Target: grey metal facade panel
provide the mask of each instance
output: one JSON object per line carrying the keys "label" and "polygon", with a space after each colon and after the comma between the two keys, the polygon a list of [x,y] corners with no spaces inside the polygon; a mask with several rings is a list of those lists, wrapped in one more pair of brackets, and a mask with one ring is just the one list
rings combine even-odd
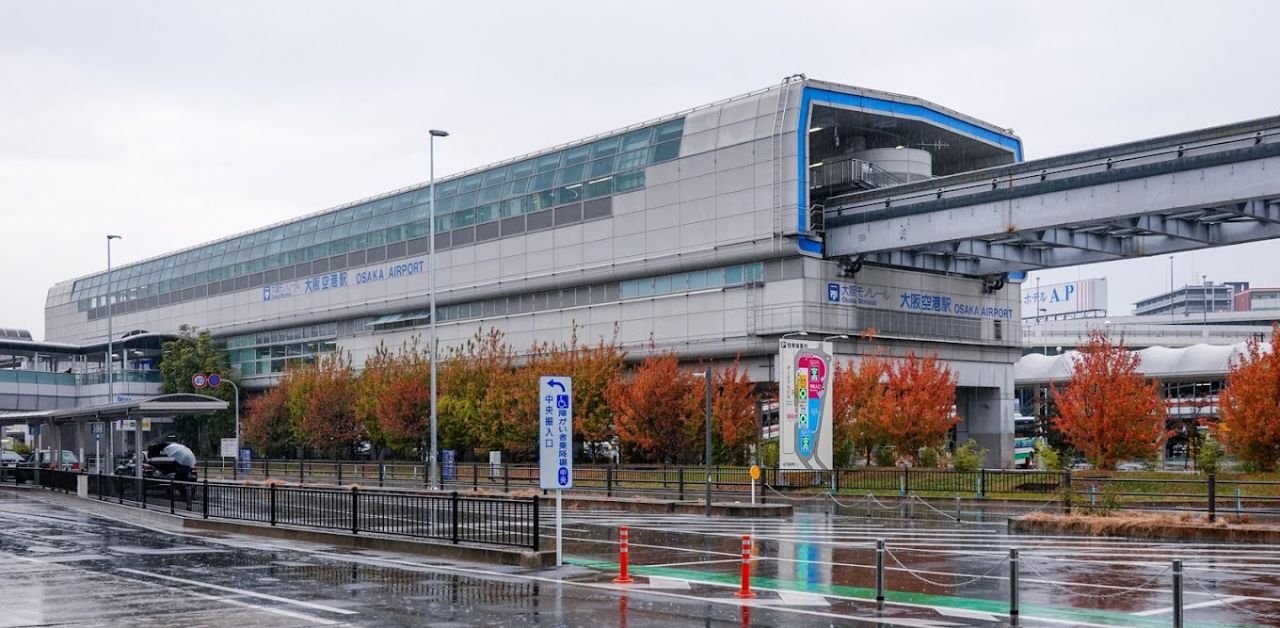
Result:
{"label": "grey metal facade panel", "polygon": [[387,259],[386,246],[372,248],[366,251],[366,263],[375,263],[383,261]]}
{"label": "grey metal facade panel", "polygon": [[543,211],[531,213],[526,215],[526,223],[528,231],[532,231],[550,228],[553,226],[553,218],[551,210],[543,210]]}
{"label": "grey metal facade panel", "polygon": [[459,247],[473,243],[475,240],[475,231],[474,227],[467,227],[460,229],[451,230],[451,247]]}
{"label": "grey metal facade panel", "polygon": [[560,207],[554,209],[554,225],[559,226],[581,222],[582,218],[582,204],[576,204]]}
{"label": "grey metal facade panel", "polygon": [[500,232],[503,237],[518,235],[525,231],[525,216],[521,215],[503,219],[500,222]]}
{"label": "grey metal facade panel", "polygon": [[475,238],[477,242],[483,242],[493,240],[500,237],[500,225],[497,221],[480,224],[475,226]]}
{"label": "grey metal facade panel", "polygon": [[583,204],[583,220],[594,220],[609,217],[612,212],[612,197],[604,197],[587,201]]}
{"label": "grey metal facade panel", "polygon": [[[407,255],[415,255],[427,253],[430,247],[430,243],[427,237],[411,239],[407,243]],[[441,234],[447,236],[447,234]]]}

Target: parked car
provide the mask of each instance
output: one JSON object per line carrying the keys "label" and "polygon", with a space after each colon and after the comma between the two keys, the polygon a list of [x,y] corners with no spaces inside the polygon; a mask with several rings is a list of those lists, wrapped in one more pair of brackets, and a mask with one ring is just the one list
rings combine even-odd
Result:
{"label": "parked car", "polygon": [[31,454],[26,458],[15,465],[17,481],[22,482],[29,482],[34,480],[34,470],[38,467],[43,470],[80,471],[80,463],[74,452],[67,450],[61,450],[60,461],[54,461],[54,455],[50,449],[43,449]]}
{"label": "parked car", "polygon": [[19,463],[23,461],[23,457],[15,452],[10,450],[0,451],[0,468],[9,469],[16,468]]}

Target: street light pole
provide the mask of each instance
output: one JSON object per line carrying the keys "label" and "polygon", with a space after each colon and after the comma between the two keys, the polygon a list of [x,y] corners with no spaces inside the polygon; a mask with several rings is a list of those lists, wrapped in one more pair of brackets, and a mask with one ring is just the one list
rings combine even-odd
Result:
{"label": "street light pole", "polygon": [[430,170],[429,191],[429,238],[430,344],[430,448],[428,456],[431,489],[440,489],[438,464],[437,423],[437,333],[436,296],[437,291],[435,246],[436,234],[434,159],[434,142],[437,137],[448,137],[448,132],[431,128],[429,132],[429,166]]}
{"label": "street light pole", "polygon": [[[119,235],[107,234],[106,238],[107,248],[107,345],[106,359],[108,394],[108,403],[114,403],[113,371],[113,302],[114,298],[113,289],[113,277],[111,247],[112,240],[123,238]],[[108,451],[110,459],[109,467],[114,474],[114,423],[109,422],[108,434],[109,438],[109,444]],[[101,461],[97,461],[99,468],[101,467]]]}
{"label": "street light pole", "polygon": [[1201,288],[1202,296],[1202,324],[1207,330],[1207,315],[1209,307],[1209,303],[1207,279],[1207,275],[1202,275],[1202,284]]}
{"label": "street light pole", "polygon": [[711,502],[711,462],[712,452],[711,427],[713,408],[712,368],[708,366],[705,372],[705,461],[706,477],[705,494],[706,498],[705,515],[710,517],[712,513]]}

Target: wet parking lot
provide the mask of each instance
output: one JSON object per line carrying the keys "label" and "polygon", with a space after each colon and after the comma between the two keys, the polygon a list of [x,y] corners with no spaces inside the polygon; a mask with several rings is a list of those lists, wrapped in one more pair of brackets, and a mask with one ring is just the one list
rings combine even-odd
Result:
{"label": "wet parking lot", "polygon": [[[339,625],[526,626],[994,626],[1008,623],[1008,547],[1020,547],[1022,624],[1035,625],[1169,626],[1172,618],[1170,559],[1182,558],[1186,566],[1185,607],[1188,626],[1273,625],[1280,623],[1280,546],[1153,543],[1113,539],[1006,535],[1000,523],[899,518],[896,511],[873,517],[815,506],[788,520],[748,520],[613,513],[565,513],[565,568],[536,570],[453,563],[421,557],[235,535],[181,532],[150,521],[127,522],[46,502],[33,496],[0,490],[0,625],[279,626]],[[756,599],[736,599],[742,534],[750,534]],[[616,585],[618,528],[629,526],[634,585]],[[872,601],[876,539],[884,539],[888,605],[879,612]]]}

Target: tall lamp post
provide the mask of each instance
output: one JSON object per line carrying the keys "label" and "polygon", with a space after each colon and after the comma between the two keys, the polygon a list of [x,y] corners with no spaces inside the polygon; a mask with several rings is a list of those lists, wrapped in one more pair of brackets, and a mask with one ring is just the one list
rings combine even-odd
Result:
{"label": "tall lamp post", "polygon": [[711,502],[711,477],[712,473],[711,464],[712,451],[711,428],[713,409],[713,377],[712,368],[708,366],[703,375],[705,382],[705,449],[704,458],[706,475],[705,490],[705,516],[710,517],[712,513]]}
{"label": "tall lamp post", "polygon": [[[111,249],[112,240],[123,239],[121,235],[106,234],[107,254],[107,346],[106,361],[108,392],[108,403],[114,403],[113,370],[113,275]],[[114,423],[109,422],[108,434],[109,438],[108,452],[110,461],[109,466],[114,473]],[[95,462],[101,474],[101,460]]]}
{"label": "tall lamp post", "polygon": [[429,190],[429,254],[430,342],[430,450],[428,456],[431,489],[440,489],[440,481],[438,464],[437,421],[437,335],[436,294],[437,290],[435,248],[436,232],[434,162],[434,142],[437,137],[441,138],[448,137],[449,132],[432,128],[429,132],[429,167],[430,171]]}

